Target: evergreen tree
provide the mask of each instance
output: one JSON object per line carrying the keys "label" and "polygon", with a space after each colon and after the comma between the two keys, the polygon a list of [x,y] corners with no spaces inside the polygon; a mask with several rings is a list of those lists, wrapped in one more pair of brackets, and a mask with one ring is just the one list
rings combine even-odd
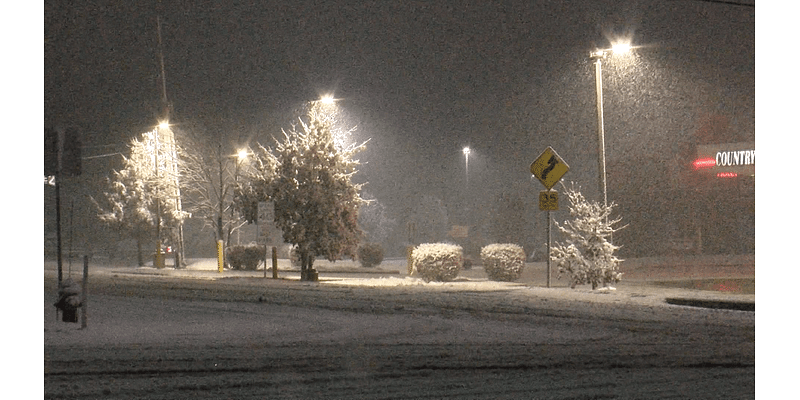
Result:
{"label": "evergreen tree", "polygon": [[159,152],[155,152],[154,141],[156,130],[142,135],[141,139],[135,138],[130,141],[130,155],[123,158],[123,169],[113,171],[113,178],[108,180],[109,190],[104,193],[104,206],[95,201],[99,209],[99,218],[103,221],[116,226],[120,229],[126,231],[137,240],[139,265],[143,265],[142,244],[148,237],[155,237],[157,223],[162,237],[177,243],[178,225],[185,216],[178,206],[179,198],[175,168],[169,165],[174,161],[175,153],[165,146],[159,146]]}
{"label": "evergreen tree", "polygon": [[558,242],[551,249],[550,259],[555,261],[560,275],[564,273],[568,273],[572,288],[579,284],[592,284],[592,289],[596,289],[598,285],[607,286],[611,283],[619,282],[622,274],[619,270],[619,266],[623,260],[618,259],[613,253],[619,248],[609,241],[613,233],[620,229],[614,227],[621,219],[608,220],[615,204],[605,206],[596,202],[590,202],[573,186],[569,188],[562,184],[570,203],[569,207],[571,219],[565,221],[564,225],[556,224],[558,228],[566,237],[566,245]]}
{"label": "evergreen tree", "polygon": [[357,223],[359,207],[363,202],[359,194],[362,185],[353,183],[352,179],[359,161],[352,159],[353,155],[364,148],[365,143],[358,146],[347,146],[337,143],[331,129],[332,121],[316,108],[311,108],[307,114],[307,121],[299,119],[299,131],[295,125],[289,133],[285,131],[283,140],[278,142],[274,150],[258,146],[255,171],[251,173],[249,185],[245,186],[236,197],[246,210],[247,205],[259,201],[273,201],[275,223],[282,230],[284,241],[296,245],[301,262],[301,277],[305,280],[314,280],[313,260],[317,256],[322,256],[331,261],[347,257],[353,258],[362,233]]}

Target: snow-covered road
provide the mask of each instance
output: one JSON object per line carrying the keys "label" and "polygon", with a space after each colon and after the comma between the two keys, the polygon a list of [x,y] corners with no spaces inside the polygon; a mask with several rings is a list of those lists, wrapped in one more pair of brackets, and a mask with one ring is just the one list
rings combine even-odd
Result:
{"label": "snow-covered road", "polygon": [[371,285],[343,280],[335,284],[313,284],[287,280],[235,278],[217,281],[141,275],[98,274],[92,277],[87,329],[58,321],[54,309],[55,275],[45,271],[45,398],[165,399],[186,398],[320,398],[331,399],[378,398],[703,398],[753,398],[755,394],[755,313],[667,305],[643,289],[606,294],[471,281],[442,284],[427,284],[402,278],[377,279]]}

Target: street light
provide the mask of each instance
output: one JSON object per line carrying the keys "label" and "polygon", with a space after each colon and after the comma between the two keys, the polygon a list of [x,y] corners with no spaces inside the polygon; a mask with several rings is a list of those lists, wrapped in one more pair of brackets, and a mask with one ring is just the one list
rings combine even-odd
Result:
{"label": "street light", "polygon": [[466,184],[468,188],[469,180],[468,163],[470,151],[470,147],[464,147],[463,152],[465,156],[465,160],[466,178]]}
{"label": "street light", "polygon": [[328,105],[333,104],[335,100],[333,96],[329,94],[321,97],[319,101],[324,104]]}
{"label": "street light", "polygon": [[631,48],[630,43],[618,43],[612,45],[612,49],[601,50],[597,50],[590,52],[590,58],[595,60],[596,99],[597,109],[598,145],[598,154],[599,189],[603,197],[603,204],[607,207],[607,192],[606,167],[604,137],[603,100],[602,67],[602,60],[613,54],[623,54],[629,52]]}

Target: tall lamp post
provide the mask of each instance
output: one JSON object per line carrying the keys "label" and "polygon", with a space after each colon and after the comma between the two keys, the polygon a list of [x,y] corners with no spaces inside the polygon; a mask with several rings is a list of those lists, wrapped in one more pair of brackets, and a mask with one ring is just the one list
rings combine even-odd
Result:
{"label": "tall lamp post", "polygon": [[469,159],[470,149],[469,147],[464,147],[463,149],[463,153],[465,156],[465,160],[466,180],[466,184],[468,190],[469,180],[469,174],[468,163]]}
{"label": "tall lamp post", "polygon": [[599,184],[599,189],[603,197],[603,203],[607,208],[606,156],[605,158],[604,129],[603,104],[602,62],[602,60],[615,53],[627,53],[631,48],[630,44],[625,43],[613,45],[612,49],[590,51],[590,58],[595,60],[596,99],[597,111],[598,147],[598,162]]}

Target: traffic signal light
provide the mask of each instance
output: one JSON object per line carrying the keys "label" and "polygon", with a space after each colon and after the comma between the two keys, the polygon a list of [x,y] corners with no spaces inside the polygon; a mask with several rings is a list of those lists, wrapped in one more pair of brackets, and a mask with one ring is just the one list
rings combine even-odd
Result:
{"label": "traffic signal light", "polygon": [[81,174],[81,142],[79,132],[74,128],[68,128],[65,130],[60,130],[45,128],[45,156],[44,175],[47,176],[57,175],[59,168],[58,156],[61,152],[61,173],[68,176],[76,176]]}
{"label": "traffic signal light", "polygon": [[57,174],[58,168],[58,133],[53,129],[45,128],[45,134],[44,139],[45,143],[44,164],[44,176],[53,176]]}
{"label": "traffic signal light", "polygon": [[74,128],[67,128],[64,134],[62,157],[62,174],[69,176],[77,176],[81,174],[81,142],[79,132]]}

